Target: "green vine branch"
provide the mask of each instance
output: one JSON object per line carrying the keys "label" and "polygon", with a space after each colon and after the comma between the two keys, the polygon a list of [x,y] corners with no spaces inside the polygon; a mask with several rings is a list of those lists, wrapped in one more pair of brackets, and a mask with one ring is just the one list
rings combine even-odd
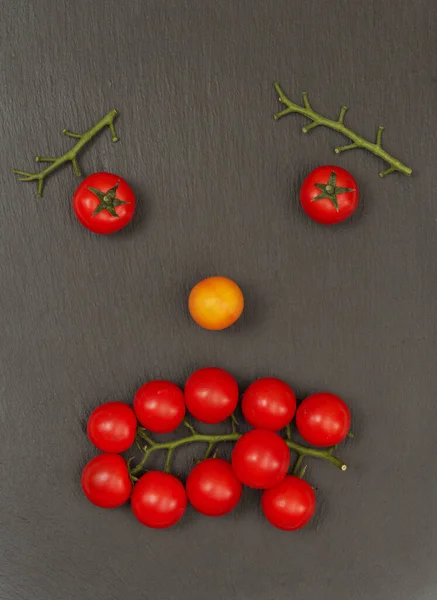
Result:
{"label": "green vine branch", "polygon": [[383,127],[379,126],[376,133],[375,142],[370,142],[344,125],[344,120],[348,107],[342,106],[337,120],[331,120],[321,115],[313,110],[309,101],[307,92],[303,92],[303,106],[296,104],[287,98],[279,84],[275,82],[274,87],[279,97],[279,101],[287,107],[284,110],[274,115],[274,119],[277,120],[291,113],[298,113],[308,118],[312,122],[302,128],[303,133],[307,133],[311,130],[319,126],[330,128],[350,139],[353,143],[335,148],[335,153],[339,154],[345,151],[359,148],[366,149],[385,161],[388,165],[387,169],[379,173],[381,178],[396,171],[409,176],[412,174],[412,169],[408,167],[384,150],[382,144]]}
{"label": "green vine branch", "polygon": [[[170,472],[172,458],[176,449],[194,443],[202,443],[207,445],[203,460],[211,456],[215,447],[219,444],[227,442],[237,442],[243,434],[236,431],[226,434],[211,435],[198,433],[186,419],[183,424],[190,430],[190,435],[182,438],[166,442],[159,443],[152,439],[144,428],[139,427],[137,433],[137,438],[146,443],[142,448],[143,456],[139,463],[129,471],[134,480],[140,473],[146,469],[147,461],[153,453],[160,451],[166,452],[165,468],[165,472]],[[299,476],[303,476],[306,466],[299,472],[302,462],[306,457],[310,457],[322,459],[343,471],[347,470],[347,465],[333,454],[334,448],[321,449],[317,448],[307,447],[297,443],[288,437],[289,430],[287,430],[285,441],[289,449],[297,453],[298,457],[297,461],[293,469],[293,473],[299,473]]]}
{"label": "green vine branch", "polygon": [[119,113],[114,109],[109,112],[93,127],[84,133],[81,134],[73,133],[66,129],[63,130],[63,134],[79,141],[69,151],[58,157],[45,157],[37,156],[35,160],[39,163],[47,163],[50,165],[38,173],[32,173],[14,169],[13,171],[16,175],[20,175],[19,181],[26,182],[38,181],[37,193],[37,197],[41,198],[42,196],[45,178],[65,163],[71,162],[74,171],[77,176],[81,176],[81,172],[77,160],[77,156],[80,150],[98,133],[107,126],[110,130],[113,142],[117,142],[119,138],[117,137],[114,125],[114,121]]}

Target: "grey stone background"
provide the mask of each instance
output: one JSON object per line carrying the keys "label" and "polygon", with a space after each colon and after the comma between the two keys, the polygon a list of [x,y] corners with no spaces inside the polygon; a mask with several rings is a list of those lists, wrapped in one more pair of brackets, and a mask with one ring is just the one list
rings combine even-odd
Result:
{"label": "grey stone background", "polygon": [[[435,192],[437,62],[436,11],[433,0],[350,1],[336,0],[33,0],[0,0],[0,154],[1,176],[0,229],[0,428],[0,596],[2,600],[180,599],[203,600],[332,600],[429,600],[437,595],[436,454],[436,292],[437,210]],[[140,527],[127,508],[112,512],[95,509],[82,497],[79,482],[81,468],[94,452],[83,431],[87,414],[101,402],[117,399],[130,402],[137,387],[149,378],[164,377],[181,383],[193,369],[210,364],[230,369],[243,387],[258,376],[273,375],[286,379],[302,398],[312,391],[331,390],[345,398],[353,410],[356,438],[338,451],[350,467],[345,474],[324,463],[311,462],[308,479],[319,488],[317,517],[305,531],[286,534],[263,521],[256,492],[247,492],[237,512],[217,521],[190,512],[179,527],[161,533]],[[138,195],[138,213],[125,231],[108,238],[92,235],[75,222],[70,201],[78,181],[69,167],[47,180],[44,199],[36,200],[34,184],[17,184],[11,168],[32,169],[35,154],[60,154],[72,145],[61,129],[86,130],[114,106],[120,111],[117,128],[121,141],[114,146],[106,130],[79,157],[84,174],[106,169],[127,178]],[[379,180],[380,160],[359,150],[336,157],[331,150],[344,139],[328,129],[302,135],[303,118],[294,115],[275,124],[271,116],[279,107],[271,85],[276,78],[296,101],[305,89],[318,110],[334,117],[343,103],[349,105],[348,125],[372,139],[379,123],[385,125],[385,148],[415,169],[412,179],[398,174]],[[361,189],[361,207],[351,221],[335,228],[319,227],[303,216],[298,204],[298,187],[308,170],[333,161],[352,171]],[[187,290],[204,275],[224,274],[237,280],[244,290],[248,308],[238,326],[217,334],[201,330],[187,317]],[[186,473],[198,448],[179,455],[177,467]]]}

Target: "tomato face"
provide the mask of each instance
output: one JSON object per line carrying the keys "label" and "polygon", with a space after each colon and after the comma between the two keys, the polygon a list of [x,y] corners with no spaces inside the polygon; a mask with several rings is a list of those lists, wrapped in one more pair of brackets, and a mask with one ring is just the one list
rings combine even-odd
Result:
{"label": "tomato face", "polygon": [[185,512],[187,501],[185,490],[181,482],[175,476],[157,471],[150,471],[139,479],[135,485],[132,493],[131,502],[132,509],[135,516],[143,525],[152,528],[161,529],[170,527],[179,521]]}
{"label": "tomato face", "polygon": [[356,181],[351,174],[341,167],[333,166],[322,166],[312,171],[303,182],[300,193],[300,200],[303,209],[308,216],[315,221],[322,224],[336,224],[350,217],[357,208],[359,195]]}
{"label": "tomato face", "polygon": [[129,449],[135,441],[137,422],[135,415],[131,408],[125,404],[120,402],[109,402],[100,406],[93,411],[89,418],[87,426],[87,430],[90,441],[99,449],[104,452],[115,453],[121,453]]}
{"label": "tomato face", "polygon": [[114,508],[122,505],[129,499],[132,490],[132,486],[126,462],[122,457],[117,454],[102,454],[89,461],[82,472],[81,483],[83,491],[90,502],[97,506],[104,508]]}
{"label": "tomato face", "polygon": [[277,431],[286,427],[293,418],[296,410],[296,397],[292,389],[284,382],[275,378],[261,378],[251,384],[246,391],[243,397],[242,404],[242,409],[245,419],[252,427],[272,430]]}
{"label": "tomato face", "polygon": [[216,458],[204,460],[195,466],[188,476],[186,483],[187,496],[189,501],[197,511],[208,516],[221,516],[226,514],[233,510],[239,502],[242,492],[242,486],[240,482],[237,478],[229,462]]}
{"label": "tomato face", "polygon": [[114,174],[101,172],[95,173],[84,179],[77,189],[73,197],[73,209],[78,220],[86,229],[99,234],[109,234],[124,228],[131,220],[135,211],[135,197],[132,190],[125,180]]}
{"label": "tomato face", "polygon": [[134,411],[140,423],[149,430],[156,433],[167,433],[172,431],[178,427],[182,421],[185,415],[185,404],[184,395],[181,389],[170,381],[157,380],[151,381],[142,386],[137,392],[134,399]]}
{"label": "tomato face", "polygon": [[237,477],[243,484],[256,489],[267,489],[279,483],[285,476],[290,464],[290,452],[286,443],[278,434],[268,430],[255,429],[245,434],[237,441],[232,454],[232,466]]}
{"label": "tomato face", "polygon": [[340,443],[347,435],[350,428],[351,418],[349,409],[345,402],[339,397],[329,393],[318,393],[306,398],[300,405],[297,410],[296,417],[296,422],[297,428],[300,434],[306,441],[312,445],[321,447],[334,445]]}
{"label": "tomato face", "polygon": [[204,423],[213,424],[219,423],[229,417],[234,411],[238,403],[239,397],[238,385],[235,379],[227,372],[218,368],[204,368],[193,373],[187,380],[184,391],[186,404],[189,412],[199,421]]}
{"label": "tomato face", "polygon": [[315,512],[316,500],[314,492],[312,488],[306,481],[294,476],[287,476],[277,485],[263,492],[261,503],[263,512],[269,522],[279,529],[288,530],[293,530],[298,529],[306,525],[310,520]]}
{"label": "tomato face", "polygon": [[221,330],[230,326],[239,319],[244,309],[244,300],[242,292],[238,285],[230,279],[216,276],[205,279],[199,282],[192,290],[189,297],[189,311],[193,319],[202,327],[209,330]]}

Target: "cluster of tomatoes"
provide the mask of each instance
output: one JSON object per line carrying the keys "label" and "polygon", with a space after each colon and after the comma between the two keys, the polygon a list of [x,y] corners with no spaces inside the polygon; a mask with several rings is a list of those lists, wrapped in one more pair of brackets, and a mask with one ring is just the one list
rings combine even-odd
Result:
{"label": "cluster of tomatoes", "polygon": [[[302,438],[315,447],[330,447],[342,441],[350,431],[350,412],[343,400],[333,394],[320,393],[307,397],[297,408],[295,392],[283,381],[275,378],[261,378],[252,383],[243,395],[241,408],[246,421],[253,429],[243,434],[236,432],[228,436],[197,435],[190,423],[191,436],[182,439],[178,445],[200,441],[217,442],[223,436],[235,442],[231,462],[216,457],[203,459],[189,473],[185,486],[171,473],[152,470],[137,478],[137,468],[132,469],[120,454],[130,449],[140,432],[169,433],[185,422],[186,410],[201,423],[214,424],[232,418],[239,402],[239,387],[233,376],[219,368],[205,368],[194,372],[187,380],[184,391],[169,381],[151,381],[142,386],[135,395],[133,409],[121,402],[112,402],[101,405],[90,416],[87,427],[89,439],[103,453],[92,459],[85,467],[82,474],[82,489],[91,503],[104,508],[115,508],[130,500],[133,513],[142,524],[154,528],[168,528],[182,519],[188,500],[196,510],[208,516],[222,516],[233,510],[241,498],[243,485],[263,490],[261,504],[266,518],[276,527],[286,530],[298,529],[308,523],[314,513],[316,501],[312,487],[297,474],[289,475],[291,456],[287,436],[283,437],[277,432],[288,429],[293,417]],[[152,442],[158,447],[168,448],[176,444]]]}

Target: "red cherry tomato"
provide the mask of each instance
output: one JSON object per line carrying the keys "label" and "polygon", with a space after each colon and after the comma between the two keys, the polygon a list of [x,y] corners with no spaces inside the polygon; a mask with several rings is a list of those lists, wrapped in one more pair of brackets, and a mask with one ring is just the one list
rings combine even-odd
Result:
{"label": "red cherry tomato", "polygon": [[193,373],[188,379],[185,386],[185,399],[188,410],[194,418],[201,422],[211,424],[215,424],[220,422],[231,416],[237,406],[239,398],[239,394],[238,385],[235,379],[227,372],[218,368],[204,368]]}
{"label": "red cherry tomato", "polygon": [[140,423],[149,430],[156,433],[167,433],[172,431],[178,427],[184,418],[185,412],[185,404],[184,395],[181,389],[171,382],[162,380],[155,380],[144,384],[137,392],[134,399],[134,411]]}
{"label": "red cherry tomato", "polygon": [[329,393],[318,393],[306,398],[300,405],[297,410],[296,417],[296,422],[297,428],[300,434],[306,441],[312,445],[321,447],[334,445],[340,443],[347,435],[350,428],[351,418],[349,409],[345,402],[339,397]]}
{"label": "red cherry tomato", "polygon": [[73,197],[73,209],[78,220],[86,229],[99,234],[109,234],[124,228],[131,220],[135,211],[135,197],[132,190],[125,180],[115,174],[100,172],[91,175],[82,181],[78,187]]}
{"label": "red cherry tomato", "polygon": [[119,454],[101,454],[90,460],[83,470],[81,480],[82,489],[89,501],[95,505],[104,508],[114,508],[123,505],[129,498],[132,490],[132,486],[126,462]]}
{"label": "red cherry tomato", "polygon": [[278,379],[268,377],[259,379],[251,384],[246,391],[243,397],[242,404],[242,411],[247,422],[254,428],[262,428],[277,431],[286,427],[293,418],[296,410],[296,396],[292,389],[284,382]]}
{"label": "red cherry tomato", "polygon": [[99,449],[104,452],[115,453],[121,453],[129,449],[135,441],[137,422],[135,415],[131,408],[122,402],[109,402],[100,406],[93,411],[89,418],[87,426],[87,430],[90,441]]}
{"label": "red cherry tomato", "polygon": [[132,509],[135,516],[143,525],[152,528],[161,529],[170,527],[179,521],[185,512],[187,501],[185,490],[181,482],[173,475],[156,471],[150,471],[139,479],[135,485],[132,493],[131,502]]}
{"label": "red cherry tomato", "polygon": [[237,478],[229,462],[216,458],[213,458],[204,460],[194,467],[188,476],[186,483],[187,496],[189,501],[197,511],[208,516],[221,516],[226,514],[233,510],[239,502],[242,492],[242,486],[240,482]]}
{"label": "red cherry tomato", "polygon": [[357,183],[351,174],[343,168],[335,166],[322,166],[313,170],[305,179],[300,190],[300,200],[303,209],[308,216],[315,221],[322,224],[336,224],[350,217],[357,208],[359,195]]}
{"label": "red cherry tomato", "polygon": [[278,434],[268,430],[255,429],[245,434],[237,441],[232,454],[232,466],[238,479],[247,486],[258,489],[267,489],[279,483],[285,476],[290,464],[290,452],[286,443]]}
{"label": "red cherry tomato", "polygon": [[271,524],[280,529],[287,530],[293,530],[298,529],[306,525],[310,520],[315,512],[316,500],[314,492],[312,488],[306,481],[294,476],[287,476],[277,485],[263,492],[261,501],[263,513]]}

